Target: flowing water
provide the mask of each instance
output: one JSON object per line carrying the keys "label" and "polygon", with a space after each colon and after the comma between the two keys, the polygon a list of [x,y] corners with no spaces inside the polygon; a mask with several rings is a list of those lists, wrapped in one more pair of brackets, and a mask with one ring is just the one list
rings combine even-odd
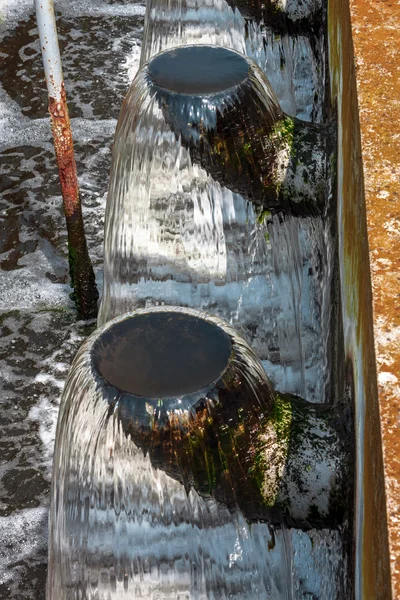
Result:
{"label": "flowing water", "polygon": [[[2,409],[0,417],[1,438],[0,541],[0,597],[5,600],[43,600],[47,567],[47,514],[55,429],[60,394],[73,356],[92,326],[75,322],[69,293],[65,230],[51,140],[39,45],[31,0],[0,0],[0,34],[3,56],[0,96],[0,143],[2,176],[0,234],[0,321],[1,327],[0,354]],[[137,70],[143,29],[144,4],[117,0],[59,0],[56,5],[63,62],[77,156],[78,168],[89,247],[95,265],[98,284],[102,287],[103,217],[114,130],[121,103]],[[279,580],[282,565],[293,575],[287,587],[280,583],[284,600],[287,588],[295,599],[342,600],[346,554],[341,532],[329,529],[304,531],[292,529],[275,532],[275,548],[267,554],[272,568],[271,582]],[[316,42],[317,52],[307,36],[272,33],[260,44],[259,30],[255,25],[244,41],[254,48],[247,51],[265,70],[269,61],[269,79],[285,111],[308,120],[321,121],[325,70],[320,68],[315,53],[324,61],[322,40]],[[325,219],[298,218],[297,233],[301,256],[294,260],[301,267],[293,283],[282,280],[278,284],[301,294],[300,326],[308,318],[310,330],[322,328],[318,352],[325,356],[331,297],[329,283],[330,257],[333,245],[329,224]],[[306,374],[314,370],[313,385],[320,386],[318,370],[312,361],[316,348],[309,337],[311,349],[303,336],[301,343]],[[264,364],[271,378],[286,385],[277,351]],[[227,206],[239,221],[247,221],[242,208],[236,209],[237,197],[232,193]],[[236,562],[241,551],[232,535],[231,558]],[[260,533],[253,539],[268,541],[273,534],[260,526]],[[303,284],[309,281],[311,262],[316,269],[308,286]],[[323,394],[316,390],[307,397],[320,398]],[[288,69],[294,76],[289,85]],[[284,267],[278,266],[279,273],[285,274]],[[205,37],[204,42],[219,42]]]}
{"label": "flowing water", "polygon": [[[179,313],[157,312],[122,321],[103,332],[96,332],[84,343],[75,360],[63,395],[56,439],[52,513],[50,523],[50,557],[47,599],[52,600],[74,600],[78,598],[172,600],[289,600],[293,599],[290,548],[290,540],[284,527],[276,529],[264,522],[250,524],[239,508],[219,503],[213,496],[195,491],[205,474],[200,470],[187,472],[180,459],[178,446],[191,414],[207,398],[220,403],[214,384],[231,360],[236,380],[240,380],[241,412],[249,393],[249,407],[258,408],[264,403],[257,393],[262,370],[234,332],[218,328],[212,323]],[[226,400],[230,424],[236,419],[233,395]],[[165,431],[158,444],[153,435]],[[202,451],[199,446],[194,457],[198,461]],[[230,358],[234,343],[235,359]],[[168,449],[177,442],[174,452]],[[246,427],[246,417],[240,427]]]}
{"label": "flowing water", "polygon": [[[175,64],[170,74],[161,57],[149,62],[149,68],[139,73],[129,92],[122,109],[113,149],[113,160],[106,215],[105,242],[104,287],[99,317],[100,325],[115,316],[133,308],[162,304],[198,308],[215,314],[234,324],[260,357],[278,390],[300,394],[310,401],[325,401],[329,388],[329,364],[326,344],[321,343],[330,327],[330,294],[331,276],[328,265],[329,251],[329,220],[324,216],[309,217],[263,211],[242,195],[225,186],[202,167],[192,152],[216,128],[220,113],[226,114],[241,101],[237,86],[247,77],[248,64],[237,54],[226,52],[218,65],[223,49],[214,49],[193,69],[196,47],[191,47],[189,64],[174,50]],[[257,123],[260,109],[273,124],[279,112],[273,92],[259,72],[249,78],[257,91],[257,100],[246,104],[247,117]],[[161,99],[154,89],[174,89]],[[204,77],[198,76],[204,67]],[[258,106],[260,95],[263,105]]]}
{"label": "flowing water", "polygon": [[[199,0],[149,0],[147,4],[144,36],[141,55],[141,65],[162,50],[187,44],[214,44],[242,52],[252,58],[266,74],[275,92],[279,98],[282,109],[287,113],[308,121],[319,122],[323,121],[323,106],[325,98],[325,69],[323,65],[325,58],[323,33],[315,26],[312,37],[301,32],[291,35],[284,31],[275,29],[253,19],[247,19],[234,2]],[[313,10],[311,6],[306,17],[312,17]]]}

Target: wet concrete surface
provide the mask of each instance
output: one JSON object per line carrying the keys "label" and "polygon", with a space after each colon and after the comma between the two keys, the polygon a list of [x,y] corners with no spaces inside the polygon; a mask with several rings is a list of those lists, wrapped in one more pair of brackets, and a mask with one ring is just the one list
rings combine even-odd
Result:
{"label": "wet concrete surface", "polygon": [[[120,70],[133,46],[140,43],[140,35],[143,18],[139,16],[134,17],[114,16],[87,16],[68,18],[58,13],[58,25],[60,49],[71,117],[96,118],[117,118],[121,104],[127,88],[126,73]],[[22,114],[31,118],[47,117],[47,95],[43,80],[43,69],[35,17],[33,14],[28,20],[18,24],[14,30],[4,37],[2,44],[3,60],[2,73],[2,85],[7,94],[20,106]]]}
{"label": "wet concrete surface", "polygon": [[0,387],[1,405],[0,428],[1,483],[0,500],[0,599],[43,598],[47,564],[47,510],[51,476],[52,449],[60,392],[72,358],[82,341],[94,326],[83,322],[77,323],[72,312],[67,310],[46,310],[40,311],[11,311],[0,314]]}

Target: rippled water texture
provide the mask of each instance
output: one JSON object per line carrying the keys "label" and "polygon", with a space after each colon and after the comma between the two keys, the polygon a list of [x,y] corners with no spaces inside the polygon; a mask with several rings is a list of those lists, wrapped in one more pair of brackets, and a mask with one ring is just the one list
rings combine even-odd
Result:
{"label": "rippled water texture", "polygon": [[[291,585],[290,541],[285,530],[275,531],[265,523],[248,523],[238,508],[228,508],[206,493],[202,479],[208,473],[194,468],[203,451],[194,449],[193,470],[186,474],[192,485],[180,481],[185,469],[181,456],[169,453],[169,435],[185,437],[187,415],[209,397],[218,402],[214,385],[231,361],[245,401],[248,393],[250,406],[260,406],[263,400],[255,393],[264,374],[233,331],[218,329],[213,322],[175,313],[175,321],[168,315],[158,312],[118,323],[100,336],[97,332],[83,345],[76,358],[62,398],[56,442],[52,516],[50,526],[49,600],[70,600],[92,596],[100,600],[129,598],[199,600],[224,599],[259,600],[292,598]],[[145,441],[159,429],[161,436],[158,449],[156,441]],[[142,352],[135,358],[137,335],[143,341]],[[183,380],[176,371],[178,360],[188,376]],[[145,373],[139,376],[126,372],[133,360],[132,370]],[[163,382],[165,367],[169,373],[166,388]],[[225,409],[235,418],[235,410],[228,405]],[[142,412],[143,396],[147,397],[146,411]],[[181,423],[168,433],[179,418]],[[237,351],[231,360],[233,343]],[[120,369],[121,361],[126,362],[125,369]],[[157,348],[164,357],[159,360]]]}
{"label": "rippled water texture", "polygon": [[[255,60],[266,74],[279,98],[283,110],[289,114],[308,121],[321,122],[323,118],[323,108],[325,97],[325,69],[321,68],[325,60],[324,33],[321,13],[317,9],[317,3],[289,3],[294,13],[290,16],[295,19],[296,5],[303,4],[304,13],[300,16],[307,18],[314,35],[307,35],[301,27],[296,35],[289,35],[287,27],[273,28],[255,19],[248,19],[245,5],[238,7],[234,1],[218,0],[211,2],[207,0],[150,0],[147,4],[146,22],[141,57],[141,65],[161,50],[187,44],[214,44],[242,52]],[[311,26],[316,12],[319,20],[317,25]]]}
{"label": "rippled water texture", "polygon": [[[47,520],[55,428],[60,395],[73,357],[94,324],[76,323],[69,294],[66,236],[49,123],[39,44],[31,0],[0,0],[0,33],[2,57],[2,75],[0,89],[0,164],[2,183],[0,202],[0,392],[1,396],[0,433],[1,476],[0,497],[0,597],[5,600],[44,600],[47,568]],[[89,247],[95,266],[97,281],[102,287],[103,221],[113,137],[120,106],[137,69],[143,28],[144,4],[128,1],[57,0],[56,6],[64,71],[72,122]],[[339,590],[344,560],[343,544],[337,531],[300,531],[291,528],[286,534],[286,551],[278,534],[276,555],[269,554],[270,561],[277,565],[285,554],[293,577],[293,598],[302,600],[335,598],[334,589]],[[321,237],[310,239],[314,229],[325,233],[325,224],[303,219],[299,233],[300,248],[307,248],[301,261],[303,280],[307,275],[311,257],[320,252],[319,275],[313,280],[317,290],[322,286],[326,250]],[[309,67],[312,63],[307,40],[303,40],[303,59],[294,59],[297,85],[305,90],[309,88]],[[277,353],[268,365],[270,372],[280,368]],[[296,40],[288,40],[272,47],[295,47]],[[254,539],[269,539],[267,530],[262,528]],[[275,52],[276,73],[279,74],[280,58]],[[283,103],[282,87],[274,90]],[[305,119],[311,113],[309,108],[304,111]],[[235,558],[235,537],[231,552]]]}
{"label": "rippled water texture", "polygon": [[[273,215],[221,183],[201,165],[201,143],[218,128],[224,129],[223,119],[231,112],[236,120],[243,118],[249,129],[256,126],[271,127],[282,116],[274,94],[259,70],[245,74],[249,66],[240,55],[218,49],[210,51],[213,57],[204,56],[205,82],[198,80],[199,64],[184,81],[186,94],[157,92],[161,88],[181,88],[181,82],[157,58],[139,73],[126,98],[120,117],[113,150],[113,163],[106,211],[104,288],[99,317],[99,324],[132,308],[162,304],[194,307],[216,314],[234,325],[251,345],[261,359],[278,389],[302,395],[311,401],[325,401],[329,380],[328,349],[330,314],[331,257],[330,220],[324,217],[294,216],[281,213]],[[226,88],[209,90],[217,62],[227,60],[223,67],[226,81],[216,76],[216,85]],[[206,87],[204,95],[197,91],[202,85]],[[187,52],[194,55],[198,46]],[[264,114],[262,126],[258,114]],[[254,97],[247,92],[254,87]],[[229,60],[237,60],[231,68]],[[175,70],[180,71],[178,58]]]}

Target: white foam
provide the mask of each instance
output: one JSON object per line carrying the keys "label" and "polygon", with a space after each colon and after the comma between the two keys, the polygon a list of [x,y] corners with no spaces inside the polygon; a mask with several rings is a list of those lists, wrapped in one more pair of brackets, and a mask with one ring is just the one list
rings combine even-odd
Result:
{"label": "white foam", "polygon": [[47,518],[48,510],[45,506],[12,513],[9,517],[0,517],[0,584],[4,584],[15,580],[15,565],[25,559],[36,556],[40,550],[44,551],[47,545],[47,537],[48,533]]}
{"label": "white foam", "polygon": [[[38,425],[40,438],[42,443],[42,448],[43,464],[46,468],[47,479],[51,478],[53,454],[54,445],[58,412],[58,407],[51,403],[47,397],[42,397],[36,405],[32,407],[28,415],[29,419],[37,423]],[[39,376],[37,376],[35,381],[40,381]]]}
{"label": "white foam", "polygon": [[[50,119],[46,117],[38,119],[30,119],[22,114],[19,108],[0,86],[0,150],[25,145],[38,145],[52,140],[50,124]],[[104,139],[106,137],[113,137],[117,121],[114,119],[101,119],[93,120],[78,118],[72,118],[71,125],[74,141],[84,144],[92,140]]]}
{"label": "white foam", "polygon": [[0,31],[7,29],[13,23],[18,20],[28,18],[30,14],[32,14],[34,10],[34,4],[32,0],[0,0]]}
{"label": "white foam", "polygon": [[72,291],[68,284],[54,283],[45,275],[54,272],[54,261],[58,262],[60,258],[53,252],[49,254],[49,244],[44,242],[39,244],[37,250],[22,257],[18,262],[19,268],[9,271],[0,271],[0,312],[6,312],[10,310],[36,310],[46,308],[54,308],[61,307],[72,308],[73,304],[70,295]]}
{"label": "white foam", "polygon": [[62,12],[65,16],[81,16],[85,15],[94,16],[122,16],[124,17],[145,16],[145,3],[137,3],[133,2],[125,4],[120,4],[116,3],[111,5],[106,2],[89,0],[72,0],[63,3]]}

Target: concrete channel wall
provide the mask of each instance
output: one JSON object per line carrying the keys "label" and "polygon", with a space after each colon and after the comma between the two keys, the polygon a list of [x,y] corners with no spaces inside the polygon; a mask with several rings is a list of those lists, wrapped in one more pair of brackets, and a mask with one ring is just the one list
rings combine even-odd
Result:
{"label": "concrete channel wall", "polygon": [[[331,91],[333,104],[337,107],[338,123],[338,162],[337,166],[338,228],[340,264],[341,304],[346,362],[352,373],[355,403],[356,463],[355,473],[356,481],[354,538],[355,598],[360,599],[388,600],[400,597],[398,574],[395,568],[396,555],[392,554],[390,562],[388,537],[392,541],[393,534],[388,535],[385,484],[390,468],[383,459],[381,430],[386,437],[381,423],[383,392],[378,386],[374,343],[379,315],[372,308],[377,289],[372,297],[369,258],[368,234],[372,232],[370,222],[383,215],[372,215],[365,198],[368,181],[364,182],[363,160],[368,143],[365,136],[360,137],[359,107],[357,97],[357,84],[362,85],[357,79],[354,57],[353,34],[357,37],[357,32],[352,29],[351,13],[348,0],[328,0],[328,33]],[[371,4],[357,0],[352,5],[365,6]],[[377,243],[370,239],[370,247]],[[372,29],[368,35],[373,38],[374,34]]]}

